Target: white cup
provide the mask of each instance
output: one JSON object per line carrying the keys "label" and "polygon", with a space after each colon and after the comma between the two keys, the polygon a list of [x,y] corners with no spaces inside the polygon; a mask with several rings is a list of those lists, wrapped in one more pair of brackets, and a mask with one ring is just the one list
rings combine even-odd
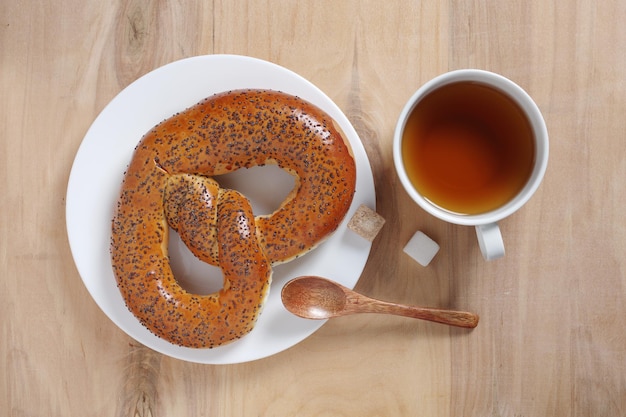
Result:
{"label": "white cup", "polygon": [[[546,170],[549,151],[549,143],[546,125],[539,109],[530,96],[519,86],[505,77],[488,71],[472,69],[464,69],[445,73],[431,80],[419,88],[406,103],[399,117],[395,130],[393,144],[393,157],[398,176],[406,191],[419,206],[432,215],[447,222],[460,225],[475,226],[480,249],[485,259],[490,260],[502,257],[505,252],[502,236],[497,222],[511,215],[523,206],[538,188]],[[469,82],[487,86],[507,96],[521,109],[527,119],[534,141],[534,160],[529,177],[519,192],[507,202],[496,208],[489,211],[476,214],[460,214],[438,206],[423,196],[409,178],[405,165],[402,150],[402,144],[406,123],[416,106],[430,93],[446,85],[459,82]]]}

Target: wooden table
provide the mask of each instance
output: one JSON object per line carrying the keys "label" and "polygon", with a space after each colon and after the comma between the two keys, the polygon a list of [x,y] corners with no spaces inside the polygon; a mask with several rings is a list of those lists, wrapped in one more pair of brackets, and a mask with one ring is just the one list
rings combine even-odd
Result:
{"label": "wooden table", "polygon": [[[81,1],[33,2],[6,0],[0,6],[0,175],[4,197],[0,201],[0,324],[0,414],[15,416],[252,416],[617,416],[626,414],[626,216],[626,58],[626,4],[622,0],[545,2],[541,0],[473,1],[207,1],[203,2]],[[183,57],[223,53],[246,55],[274,62],[302,75],[325,91],[347,115],[362,139],[372,165],[377,193],[377,210],[388,221],[376,239],[357,289],[371,296],[401,302],[471,310],[481,314],[480,326],[470,331],[402,318],[376,316],[348,317],[329,322],[311,337],[285,352],[261,360],[235,365],[203,365],[172,359],[140,345],[115,326],[91,299],[74,265],[65,230],[65,194],[72,161],[87,130],[104,106],[129,83],[155,68]],[[484,68],[510,77],[530,93],[544,113],[552,144],[546,180],[524,209],[501,223],[508,251],[504,259],[485,263],[479,252],[472,228],[445,224],[418,209],[399,184],[393,167],[391,145],[395,122],[404,103],[421,84],[444,71],[470,67]],[[430,266],[423,268],[401,252],[408,238],[419,228],[442,245]]]}

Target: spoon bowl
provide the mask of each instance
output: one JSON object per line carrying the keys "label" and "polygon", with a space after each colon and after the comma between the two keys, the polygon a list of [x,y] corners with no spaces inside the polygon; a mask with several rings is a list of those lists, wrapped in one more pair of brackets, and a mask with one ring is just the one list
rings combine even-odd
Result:
{"label": "spoon bowl", "polygon": [[326,278],[311,276],[302,276],[291,280],[284,286],[281,292],[281,299],[286,309],[297,316],[310,319],[325,319],[360,313],[373,313],[390,314],[420,319],[459,327],[472,328],[477,326],[479,318],[476,314],[466,312],[405,305],[383,301],[367,297]]}

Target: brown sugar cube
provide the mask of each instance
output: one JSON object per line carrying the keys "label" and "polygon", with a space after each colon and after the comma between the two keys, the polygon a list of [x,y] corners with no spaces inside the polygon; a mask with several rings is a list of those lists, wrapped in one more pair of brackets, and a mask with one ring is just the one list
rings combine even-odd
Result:
{"label": "brown sugar cube", "polygon": [[372,242],[379,232],[386,220],[373,210],[362,204],[357,209],[355,213],[348,223],[347,227],[368,241]]}

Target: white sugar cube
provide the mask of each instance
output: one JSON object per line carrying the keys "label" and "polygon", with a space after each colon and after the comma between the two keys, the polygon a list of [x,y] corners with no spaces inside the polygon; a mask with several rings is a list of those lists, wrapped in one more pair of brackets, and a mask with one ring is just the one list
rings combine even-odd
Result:
{"label": "white sugar cube", "polygon": [[405,246],[403,251],[407,254],[422,266],[427,266],[435,256],[439,250],[439,245],[429,237],[420,231],[417,231]]}

